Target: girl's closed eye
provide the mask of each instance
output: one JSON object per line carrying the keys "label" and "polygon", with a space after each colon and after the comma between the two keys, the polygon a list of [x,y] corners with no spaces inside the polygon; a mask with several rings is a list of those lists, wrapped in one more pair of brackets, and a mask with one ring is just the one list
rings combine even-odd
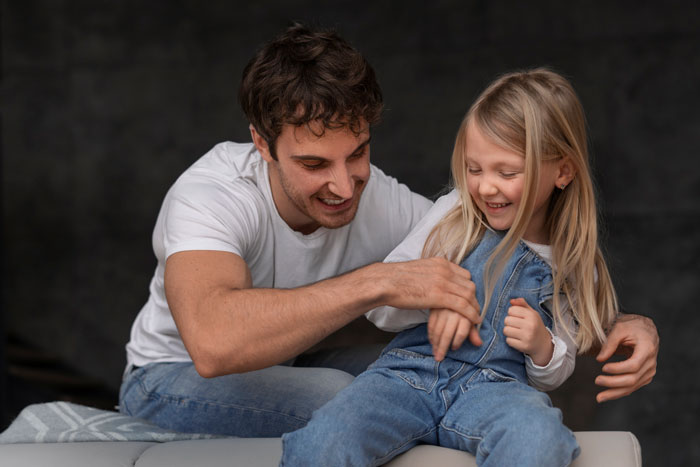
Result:
{"label": "girl's closed eye", "polygon": [[501,171],[500,174],[502,177],[507,178],[513,178],[521,173],[523,172],[521,172],[511,171],[513,172],[507,171]]}

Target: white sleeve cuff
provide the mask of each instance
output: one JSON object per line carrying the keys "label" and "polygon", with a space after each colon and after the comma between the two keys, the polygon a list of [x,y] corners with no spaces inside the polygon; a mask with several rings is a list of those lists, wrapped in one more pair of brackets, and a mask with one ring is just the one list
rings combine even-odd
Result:
{"label": "white sleeve cuff", "polygon": [[548,363],[544,366],[540,366],[534,363],[530,356],[526,354],[526,368],[529,375],[533,369],[536,372],[540,371],[540,374],[547,373],[559,367],[563,361],[567,351],[567,347],[563,340],[557,336],[554,335],[550,329],[546,328],[551,337],[551,340],[554,346],[552,357]]}
{"label": "white sleeve cuff", "polygon": [[569,355],[568,349],[565,341],[559,337],[554,335],[550,331],[554,348],[552,357],[546,366],[540,366],[535,364],[530,357],[526,355],[525,361],[527,374],[529,383],[538,390],[547,391],[555,389],[563,383],[573,371],[575,363],[575,354]]}

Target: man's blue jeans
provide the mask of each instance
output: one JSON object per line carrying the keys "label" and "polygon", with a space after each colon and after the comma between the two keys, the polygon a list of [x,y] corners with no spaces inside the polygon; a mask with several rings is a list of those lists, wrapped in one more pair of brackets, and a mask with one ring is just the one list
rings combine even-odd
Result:
{"label": "man's blue jeans", "polygon": [[146,419],[162,427],[182,432],[203,433],[243,437],[277,437],[306,425],[313,412],[331,399],[377,358],[383,346],[378,345],[318,352],[311,355],[298,357],[292,366],[279,365],[256,371],[207,379],[200,376],[191,362],[154,363],[131,370],[125,377],[120,392],[120,412]]}

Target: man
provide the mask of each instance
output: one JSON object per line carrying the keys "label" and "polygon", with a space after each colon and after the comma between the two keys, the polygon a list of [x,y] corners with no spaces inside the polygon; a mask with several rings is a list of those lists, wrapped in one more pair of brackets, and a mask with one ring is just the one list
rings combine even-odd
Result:
{"label": "man", "polygon": [[[410,231],[432,204],[370,164],[370,127],[379,120],[383,99],[372,69],[358,52],[333,32],[311,31],[297,24],[258,51],[245,70],[238,98],[249,120],[253,144],[220,143],[182,174],[165,197],[152,238],[158,265],[150,287],[150,298],[135,321],[127,348],[128,364],[120,395],[120,410],[175,430],[244,436],[277,436],[305,425],[312,413],[346,385],[376,357],[376,351],[359,348],[347,351],[307,355],[303,352],[374,307],[388,305],[404,309],[448,308],[464,315],[473,323],[479,323],[479,310],[469,272],[438,257],[388,265],[380,262]],[[655,372],[658,337],[652,321],[628,314],[612,331],[598,358],[606,361],[620,345],[635,352],[629,360],[606,365],[597,383],[611,388],[599,395],[599,400],[621,397],[648,383]],[[475,330],[470,331],[471,340],[477,342]]]}

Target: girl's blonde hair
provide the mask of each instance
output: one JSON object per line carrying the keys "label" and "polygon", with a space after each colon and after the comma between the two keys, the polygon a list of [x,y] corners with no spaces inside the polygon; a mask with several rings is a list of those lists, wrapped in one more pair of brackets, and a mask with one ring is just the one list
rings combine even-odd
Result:
{"label": "girl's blonde hair", "polygon": [[[617,297],[598,242],[596,203],[589,164],[584,115],[579,99],[569,82],[557,73],[543,68],[507,74],[496,80],[481,94],[465,116],[457,135],[451,163],[453,183],[461,197],[461,202],[438,223],[428,237],[423,252],[424,257],[443,256],[456,263],[460,262],[479,242],[486,227],[486,219],[473,202],[467,189],[466,140],[467,126],[472,121],[485,136],[498,145],[525,157],[525,182],[521,203],[512,225],[485,265],[485,295],[487,301],[482,311],[486,310],[494,285],[527,228],[533,212],[541,164],[545,161],[569,157],[575,169],[575,177],[564,190],[555,189],[549,203],[546,225],[553,254],[553,289],[564,296],[578,326],[576,341],[580,354],[605,341],[605,331],[612,325],[618,310]],[[555,322],[561,322],[563,301],[555,299],[553,311]]]}

